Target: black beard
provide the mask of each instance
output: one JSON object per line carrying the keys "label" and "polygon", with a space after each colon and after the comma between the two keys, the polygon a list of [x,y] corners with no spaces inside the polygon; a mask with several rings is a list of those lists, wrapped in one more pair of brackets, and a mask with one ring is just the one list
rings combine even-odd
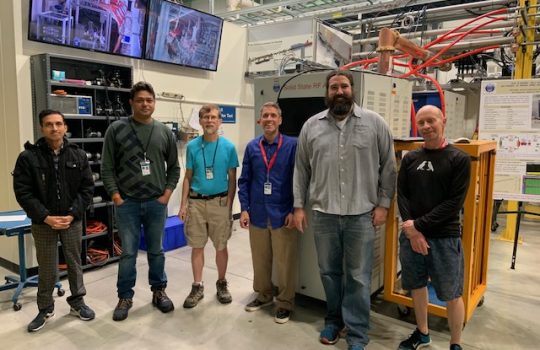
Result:
{"label": "black beard", "polygon": [[354,100],[352,97],[342,96],[335,96],[331,98],[327,97],[326,102],[327,106],[332,114],[338,116],[346,116],[350,112],[354,102]]}

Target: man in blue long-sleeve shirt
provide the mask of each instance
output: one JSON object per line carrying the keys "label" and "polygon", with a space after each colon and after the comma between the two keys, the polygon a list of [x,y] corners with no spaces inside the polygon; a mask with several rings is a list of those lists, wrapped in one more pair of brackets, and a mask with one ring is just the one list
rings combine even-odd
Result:
{"label": "man in blue long-sleeve shirt", "polygon": [[249,229],[254,271],[254,289],[258,294],[257,298],[245,306],[246,311],[255,311],[273,302],[272,276],[272,262],[274,261],[277,268],[278,294],[276,298],[277,309],[274,320],[278,323],[286,323],[289,319],[294,303],[296,275],[296,260],[298,232],[294,229],[292,181],[296,148],[296,140],[279,133],[278,129],[282,122],[281,109],[276,103],[268,102],[261,107],[258,123],[265,133],[251,141],[247,146],[244,154],[242,172],[238,182],[241,207],[240,226]]}

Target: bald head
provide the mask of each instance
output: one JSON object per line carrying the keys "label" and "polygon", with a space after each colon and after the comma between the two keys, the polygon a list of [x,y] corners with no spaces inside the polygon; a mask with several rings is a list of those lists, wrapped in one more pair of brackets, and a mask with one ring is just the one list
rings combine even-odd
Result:
{"label": "bald head", "polygon": [[441,109],[436,106],[432,105],[426,105],[422,107],[421,107],[416,114],[417,118],[422,114],[426,113],[432,115],[432,116],[436,116],[445,122],[446,120],[444,119],[446,119],[441,110]]}

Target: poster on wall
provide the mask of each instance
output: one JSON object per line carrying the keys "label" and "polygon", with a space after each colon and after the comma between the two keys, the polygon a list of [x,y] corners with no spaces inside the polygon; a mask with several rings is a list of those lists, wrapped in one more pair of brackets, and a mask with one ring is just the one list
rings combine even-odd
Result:
{"label": "poster on wall", "polygon": [[481,88],[479,127],[479,139],[495,140],[497,144],[497,151],[494,186],[494,199],[501,199],[534,202],[540,202],[540,79],[529,79],[525,80],[497,81],[483,81]]}

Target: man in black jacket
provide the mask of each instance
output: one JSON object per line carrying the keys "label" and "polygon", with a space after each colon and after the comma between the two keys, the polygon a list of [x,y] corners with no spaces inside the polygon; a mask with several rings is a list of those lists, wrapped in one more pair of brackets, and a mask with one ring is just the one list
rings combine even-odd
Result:
{"label": "man in black jacket", "polygon": [[54,316],[54,301],[52,295],[57,278],[58,240],[59,238],[68,267],[68,273],[71,295],[67,300],[71,307],[70,313],[86,321],[94,319],[95,313],[83,301],[86,292],[83,281],[81,262],[82,219],[86,209],[92,200],[94,185],[86,153],[76,145],[68,142],[64,137],[67,130],[63,114],[52,110],[44,110],[38,115],[43,136],[33,145],[28,142],[24,145],[25,149],[18,157],[13,174],[14,178],[14,191],[18,202],[32,221],[32,234],[35,242],[37,259],[39,266],[39,278],[37,300],[39,312],[35,319],[28,325],[28,332],[39,331],[48,319]]}

